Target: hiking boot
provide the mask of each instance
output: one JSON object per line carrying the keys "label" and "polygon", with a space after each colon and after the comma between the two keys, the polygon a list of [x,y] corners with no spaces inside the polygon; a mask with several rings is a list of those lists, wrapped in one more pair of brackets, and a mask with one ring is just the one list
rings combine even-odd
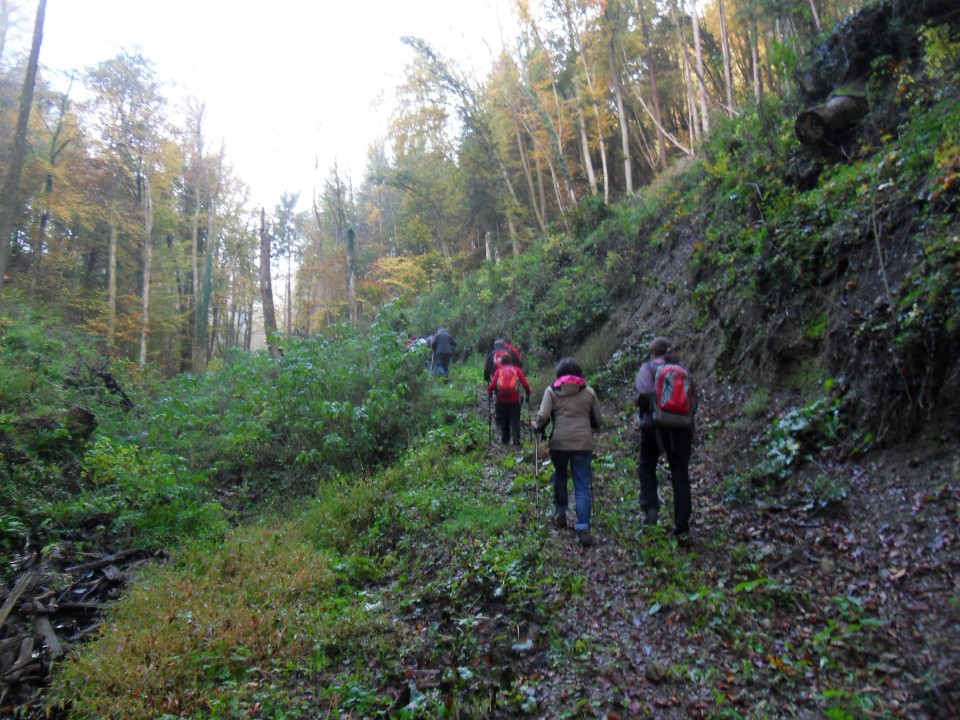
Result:
{"label": "hiking boot", "polygon": [[589,530],[582,530],[577,532],[578,540],[580,546],[585,548],[594,545],[594,539]]}
{"label": "hiking boot", "polygon": [[689,547],[690,543],[690,537],[688,532],[675,533],[674,537],[678,547],[684,548]]}
{"label": "hiking boot", "polygon": [[655,525],[658,520],[658,515],[659,513],[658,508],[650,508],[645,511],[643,518],[643,525]]}
{"label": "hiking boot", "polygon": [[567,526],[566,514],[557,513],[554,519],[554,524],[557,529],[565,529]]}

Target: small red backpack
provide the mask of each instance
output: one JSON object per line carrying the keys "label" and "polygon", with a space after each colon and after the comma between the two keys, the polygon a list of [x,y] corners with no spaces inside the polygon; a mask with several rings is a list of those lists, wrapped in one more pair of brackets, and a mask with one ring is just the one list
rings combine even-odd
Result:
{"label": "small red backpack", "polygon": [[655,426],[671,428],[693,428],[696,408],[693,398],[693,380],[686,368],[676,363],[662,363],[657,367],[651,411]]}
{"label": "small red backpack", "polygon": [[499,368],[497,377],[496,386],[497,393],[501,396],[507,393],[516,392],[519,384],[519,377],[514,366],[510,365],[504,365]]}

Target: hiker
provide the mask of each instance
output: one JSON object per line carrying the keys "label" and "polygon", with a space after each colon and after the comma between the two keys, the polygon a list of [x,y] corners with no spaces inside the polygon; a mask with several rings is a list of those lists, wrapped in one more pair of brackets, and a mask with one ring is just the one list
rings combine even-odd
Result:
{"label": "hiker", "polygon": [[593,389],[587,386],[582,369],[576,359],[568,356],[559,362],[556,369],[557,380],[545,390],[537,417],[531,423],[536,432],[542,432],[551,420],[553,425],[549,441],[550,455],[554,468],[553,480],[554,486],[555,524],[556,528],[566,528],[568,503],[567,480],[568,473],[572,474],[575,498],[576,520],[575,527],[580,545],[586,548],[594,543],[590,531],[591,509],[591,464],[595,445],[593,431],[599,428],[602,418],[600,403]]}
{"label": "hiker", "polygon": [[517,360],[515,355],[508,348],[504,339],[497,338],[494,343],[494,347],[486,356],[484,371],[484,382],[489,383],[496,369],[500,367],[503,357],[510,354],[513,360],[512,364],[518,367],[523,367]]}
{"label": "hiker", "polygon": [[442,375],[449,378],[449,366],[456,343],[453,337],[442,325],[431,339],[430,346],[433,352],[433,356],[432,371],[434,375]]}
{"label": "hiker", "polygon": [[689,475],[689,463],[692,451],[693,427],[693,414],[696,408],[696,393],[691,379],[685,391],[689,396],[689,425],[670,427],[654,418],[654,400],[658,369],[668,364],[679,365],[679,357],[674,351],[671,343],[667,338],[657,337],[649,344],[650,359],[642,364],[635,379],[635,398],[640,414],[640,440],[638,470],[642,519],[645,525],[657,524],[660,505],[658,493],[657,464],[661,455],[666,454],[670,471],[674,500],[674,535],[682,544],[688,540],[692,505]]}
{"label": "hiker", "polygon": [[521,369],[515,366],[511,355],[507,353],[501,358],[501,365],[495,371],[487,388],[488,397],[496,391],[495,417],[501,432],[501,442],[506,445],[511,442],[515,446],[521,446],[520,429],[521,411],[523,399],[522,389],[528,400],[531,394],[531,388]]}
{"label": "hiker", "polygon": [[512,344],[508,338],[504,338],[503,342],[506,349],[511,353],[514,358],[514,364],[522,369],[523,363],[521,354],[516,346]]}

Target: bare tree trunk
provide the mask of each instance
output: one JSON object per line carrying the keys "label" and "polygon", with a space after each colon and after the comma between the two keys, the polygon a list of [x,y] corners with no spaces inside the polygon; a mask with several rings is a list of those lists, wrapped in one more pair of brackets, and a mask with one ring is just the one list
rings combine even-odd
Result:
{"label": "bare tree trunk", "polygon": [[682,71],[686,93],[687,114],[689,131],[689,139],[691,148],[695,147],[700,138],[699,132],[700,128],[696,100],[686,42],[679,16],[676,0],[671,0],[670,5],[671,17],[677,37],[678,47],[681,55]]}
{"label": "bare tree trunk", "polygon": [[285,335],[289,338],[292,334],[292,253],[288,253],[287,261],[287,270],[285,282],[285,306],[284,310],[285,322]]}
{"label": "bare tree trunk", "polygon": [[611,35],[609,49],[609,59],[612,84],[620,129],[621,141],[621,147],[623,158],[626,190],[627,194],[632,194],[634,189],[633,185],[632,166],[630,152],[629,131],[623,98],[623,92],[619,74],[619,70],[616,59],[615,41],[611,27]]}
{"label": "bare tree trunk", "polygon": [[194,165],[195,207],[191,222],[191,286],[188,300],[190,304],[189,310],[192,320],[190,331],[192,335],[190,339],[191,351],[191,369],[197,371],[202,365],[200,356],[203,346],[203,334],[200,327],[199,298],[202,293],[202,286],[199,263],[199,230],[202,201],[203,171],[203,146],[202,123],[205,107],[202,103],[196,110],[194,134]]}
{"label": "bare tree trunk", "polygon": [[15,132],[12,155],[0,194],[0,211],[2,215],[0,222],[0,293],[2,293],[12,235],[16,226],[20,208],[20,178],[27,147],[26,140],[27,130],[36,78],[45,14],[46,0],[39,0],[35,22],[32,44],[21,94],[17,124]]}
{"label": "bare tree trunk", "polygon": [[349,315],[351,324],[356,326],[357,322],[356,284],[355,232],[353,228],[347,229],[347,248],[348,282]]}
{"label": "bare tree trunk", "polygon": [[822,27],[818,9],[817,9],[815,0],[809,0],[809,4],[816,29],[818,33],[822,32]]}
{"label": "bare tree trunk", "polygon": [[0,0],[0,61],[2,61],[5,47],[5,43],[9,27],[9,23],[10,9],[8,0]]}
{"label": "bare tree trunk", "polygon": [[759,48],[759,29],[756,22],[753,20],[750,35],[750,41],[752,72],[754,98],[757,105],[760,106],[763,101],[763,84],[761,74]]}
{"label": "bare tree trunk", "polygon": [[270,261],[271,251],[271,238],[266,228],[265,219],[265,209],[261,208],[260,242],[260,291],[263,310],[264,326],[268,350],[271,357],[276,358],[280,355],[277,344],[277,329],[272,286]]}
{"label": "bare tree trunk", "polygon": [[112,360],[114,356],[116,337],[117,284],[116,279],[117,257],[117,226],[114,216],[115,210],[112,206],[110,210],[111,219],[109,229],[108,266],[108,295],[106,336],[108,358]]}
{"label": "bare tree trunk", "polygon": [[666,146],[666,135],[663,125],[660,97],[657,79],[657,72],[651,47],[648,21],[645,8],[642,3],[639,10],[642,35],[646,51],[648,70],[650,80],[652,99],[654,109],[652,117],[656,126],[657,136],[657,163],[661,169],[665,169],[667,165]]}
{"label": "bare tree trunk", "polygon": [[691,0],[691,14],[695,46],[696,64],[696,72],[698,80],[698,91],[700,106],[700,115],[702,128],[704,137],[708,136],[710,131],[709,118],[703,59],[700,30],[697,5],[697,0]]}
{"label": "bare tree trunk", "polygon": [[724,0],[718,0],[718,7],[720,23],[721,43],[723,61],[726,98],[727,108],[728,114],[732,117],[736,112],[736,107],[734,102],[732,74],[732,64],[728,32],[726,20],[725,5]]}
{"label": "bare tree trunk", "polygon": [[152,240],[152,233],[154,213],[152,194],[152,185],[149,173],[145,173],[143,177],[144,191],[144,197],[142,201],[144,210],[144,256],[142,302],[142,313],[140,343],[139,362],[141,369],[145,367],[147,360],[147,349],[150,326],[149,314],[150,310],[150,297],[153,245]]}
{"label": "bare tree trunk", "polygon": [[528,155],[524,146],[519,123],[515,118],[514,122],[518,151],[528,187],[528,191],[530,198],[530,204],[541,231],[546,236],[547,230],[543,212],[538,204],[536,192]]}

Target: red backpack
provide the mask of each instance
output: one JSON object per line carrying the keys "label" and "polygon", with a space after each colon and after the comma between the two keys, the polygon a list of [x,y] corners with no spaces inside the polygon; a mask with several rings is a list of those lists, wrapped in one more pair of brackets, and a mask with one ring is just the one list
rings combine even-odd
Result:
{"label": "red backpack", "polygon": [[502,359],[511,352],[505,348],[501,348],[494,351],[493,355],[493,359],[495,368],[499,368],[502,367]]}
{"label": "red backpack", "polygon": [[498,371],[496,385],[496,389],[498,396],[502,397],[506,394],[518,392],[519,378],[517,371],[513,365],[502,365]]}
{"label": "red backpack", "polygon": [[660,427],[693,429],[695,416],[696,408],[693,398],[693,380],[688,371],[681,365],[673,363],[662,363],[657,368],[654,386],[654,394],[651,408],[654,424]]}

